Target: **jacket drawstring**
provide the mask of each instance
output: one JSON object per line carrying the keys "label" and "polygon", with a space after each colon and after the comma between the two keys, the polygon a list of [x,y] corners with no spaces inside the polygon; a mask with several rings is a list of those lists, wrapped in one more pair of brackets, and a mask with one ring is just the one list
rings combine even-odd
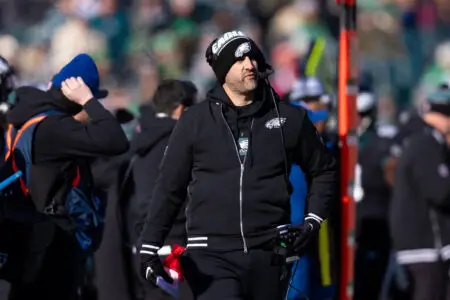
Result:
{"label": "jacket drawstring", "polygon": [[250,168],[253,168],[253,160],[252,147],[253,149],[252,144],[252,129],[250,125],[249,132],[249,143],[248,148],[249,162]]}

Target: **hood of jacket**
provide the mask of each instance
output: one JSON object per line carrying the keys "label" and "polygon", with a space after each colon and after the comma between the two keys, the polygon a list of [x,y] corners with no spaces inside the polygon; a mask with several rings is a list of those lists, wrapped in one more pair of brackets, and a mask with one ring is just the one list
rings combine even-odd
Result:
{"label": "hood of jacket", "polygon": [[69,115],[74,115],[82,110],[82,106],[71,101],[66,98],[58,88],[52,88],[47,91],[43,91],[37,88],[31,87],[21,87],[16,90],[16,105],[7,113],[7,122],[11,124],[17,128],[23,125],[27,121],[34,116],[45,111],[56,110]]}
{"label": "hood of jacket", "polygon": [[142,156],[149,152],[154,147],[163,139],[168,137],[172,132],[176,124],[176,120],[173,119],[168,116],[162,116],[154,113],[153,109],[150,107],[145,107],[141,110],[141,114],[140,121],[141,131],[136,137],[132,143],[132,147],[135,153]]}
{"label": "hood of jacket", "polygon": [[224,113],[228,115],[233,115],[237,119],[247,118],[253,116],[260,111],[266,102],[267,95],[264,88],[260,89],[257,89],[255,96],[255,101],[248,105],[237,107],[239,106],[235,106],[229,97],[226,93],[222,86],[217,85],[207,93],[207,100],[214,102],[221,102]]}
{"label": "hood of jacket", "polygon": [[249,144],[248,148],[250,152],[246,155],[249,157],[250,165],[253,165],[252,146],[252,133],[251,129],[252,119],[258,115],[262,115],[275,106],[279,99],[274,91],[270,92],[272,88],[268,82],[260,80],[254,96],[254,100],[251,104],[239,107],[235,106],[230,99],[223,88],[224,87],[218,85],[208,92],[207,99],[212,102],[221,102],[222,112],[229,127],[233,135],[236,145],[241,134],[245,132],[248,137]]}

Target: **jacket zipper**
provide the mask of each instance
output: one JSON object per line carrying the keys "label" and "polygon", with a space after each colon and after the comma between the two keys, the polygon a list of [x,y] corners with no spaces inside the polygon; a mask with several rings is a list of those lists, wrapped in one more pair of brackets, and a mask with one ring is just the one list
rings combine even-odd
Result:
{"label": "jacket zipper", "polygon": [[[248,253],[248,249],[244,233],[243,224],[243,177],[245,168],[245,164],[247,156],[249,149],[247,149],[247,153],[245,154],[243,162],[242,163],[240,158],[239,151],[239,150],[230,127],[226,121],[225,117],[222,110],[222,104],[221,106],[221,114],[224,122],[227,127],[235,147],[236,152],[237,156],[240,166],[240,174],[239,193],[240,215],[240,230],[243,243],[244,253]],[[253,127],[254,119],[252,119],[252,120],[250,131]]]}
{"label": "jacket zipper", "polygon": [[185,225],[185,230],[187,234],[188,234],[189,220],[188,215],[189,211],[190,197],[190,187],[188,187],[187,190],[187,199],[184,201],[187,201],[185,211],[186,220]]}
{"label": "jacket zipper", "polygon": [[442,248],[442,244],[440,228],[437,217],[436,211],[430,208],[429,213],[434,239],[435,248],[439,251],[439,257],[440,255],[440,251]]}

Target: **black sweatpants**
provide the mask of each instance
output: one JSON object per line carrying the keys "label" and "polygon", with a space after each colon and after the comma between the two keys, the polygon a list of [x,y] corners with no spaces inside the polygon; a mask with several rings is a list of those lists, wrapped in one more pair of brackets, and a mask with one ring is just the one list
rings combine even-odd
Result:
{"label": "black sweatpants", "polygon": [[[28,268],[26,270],[34,274],[25,282],[11,285],[9,300],[73,300],[77,299],[78,289],[82,283],[85,267],[85,260],[83,254],[74,237],[69,233],[52,224],[47,224],[48,228],[43,228],[45,231],[54,229],[52,241],[46,249],[33,252],[32,248],[26,259]],[[47,232],[40,231],[35,234],[46,234]]]}
{"label": "black sweatpants", "polygon": [[223,252],[204,249],[187,249],[181,258],[181,265],[186,280],[190,286],[196,300],[282,300],[285,294],[290,276],[290,269],[283,266],[272,266],[271,263],[272,252],[265,250],[251,250],[246,254],[242,251]]}
{"label": "black sweatpants", "polygon": [[421,263],[408,265],[407,268],[410,273],[412,282],[413,296],[412,300],[450,300],[450,288],[449,265],[443,262],[437,262],[433,263]]}

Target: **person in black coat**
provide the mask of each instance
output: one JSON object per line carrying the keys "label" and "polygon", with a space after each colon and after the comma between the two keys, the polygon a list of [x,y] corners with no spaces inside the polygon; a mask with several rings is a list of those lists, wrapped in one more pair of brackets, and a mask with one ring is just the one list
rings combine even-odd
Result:
{"label": "person in black coat", "polygon": [[160,173],[152,195],[139,250],[141,262],[141,274],[149,283],[158,283],[158,276],[171,283],[172,279],[164,270],[157,253],[162,247],[179,212],[189,195],[186,211],[187,244],[181,260],[181,267],[196,299],[283,299],[290,274],[284,260],[274,260],[274,242],[290,225],[290,197],[292,190],[289,181],[290,166],[295,163],[300,165],[309,179],[308,207],[303,224],[289,230],[297,234],[291,248],[296,255],[302,255],[317,236],[322,222],[327,217],[330,203],[335,196],[337,181],[336,163],[304,109],[282,102],[273,90],[268,79],[272,69],[266,62],[261,50],[250,38],[240,31],[232,31],[223,34],[212,42],[206,51],[206,58],[216,75],[218,83],[208,94],[206,100],[190,108],[180,119],[172,134],[162,162]]}
{"label": "person in black coat", "polygon": [[398,263],[405,266],[411,275],[414,300],[427,299],[431,300],[450,299],[449,265],[450,257],[450,147],[450,89],[446,86],[441,86],[437,91],[429,95],[423,116],[426,125],[424,129],[411,136],[403,145],[403,149],[396,168],[394,190],[390,214],[390,229]]}
{"label": "person in black coat", "polygon": [[[29,172],[29,184],[30,198],[38,212],[48,212],[50,208],[59,207],[56,201],[63,201],[58,191],[71,187],[71,170],[78,170],[80,181],[80,187],[85,195],[93,194],[94,181],[91,170],[91,161],[99,157],[119,155],[128,151],[129,143],[120,125],[115,118],[98,100],[107,96],[107,91],[99,89],[100,79],[96,64],[88,54],[79,54],[74,58],[53,77],[50,88],[45,91],[26,86],[16,89],[17,104],[7,113],[6,120],[15,130],[19,130],[32,118],[43,113],[56,112],[43,120],[34,128],[32,143],[32,162]],[[9,300],[32,299],[77,299],[85,272],[84,264],[87,255],[71,231],[61,227],[51,218],[50,221],[34,222],[30,225],[29,245],[22,261],[24,265],[21,277],[12,284]],[[99,235],[93,242],[98,245],[102,240]],[[61,215],[65,217],[66,211],[62,211]]]}
{"label": "person in black coat", "polygon": [[[141,234],[149,206],[149,200],[153,192],[159,173],[159,168],[171,134],[178,120],[185,110],[195,102],[197,91],[196,87],[190,82],[178,80],[165,80],[158,87],[152,101],[152,105],[141,107],[140,131],[132,141],[132,150],[134,154],[134,160],[132,172],[134,183],[134,196],[129,206],[127,220],[131,220],[128,224],[131,239],[137,243],[138,236]],[[171,252],[172,246],[176,244],[186,246],[185,212],[182,208],[166,240],[165,246],[158,252],[163,258]],[[170,297],[161,290],[145,283],[141,288],[141,293],[144,299],[170,299]],[[182,285],[180,299],[187,300],[193,298],[187,285]]]}
{"label": "person in black coat", "polygon": [[362,92],[357,96],[358,126],[358,159],[355,174],[355,181],[354,196],[356,203],[356,231],[355,276],[355,300],[361,300],[378,299],[389,258],[390,248],[388,225],[388,210],[391,197],[391,188],[385,177],[384,165],[397,130],[396,126],[377,123],[377,104],[375,95],[369,92]]}

